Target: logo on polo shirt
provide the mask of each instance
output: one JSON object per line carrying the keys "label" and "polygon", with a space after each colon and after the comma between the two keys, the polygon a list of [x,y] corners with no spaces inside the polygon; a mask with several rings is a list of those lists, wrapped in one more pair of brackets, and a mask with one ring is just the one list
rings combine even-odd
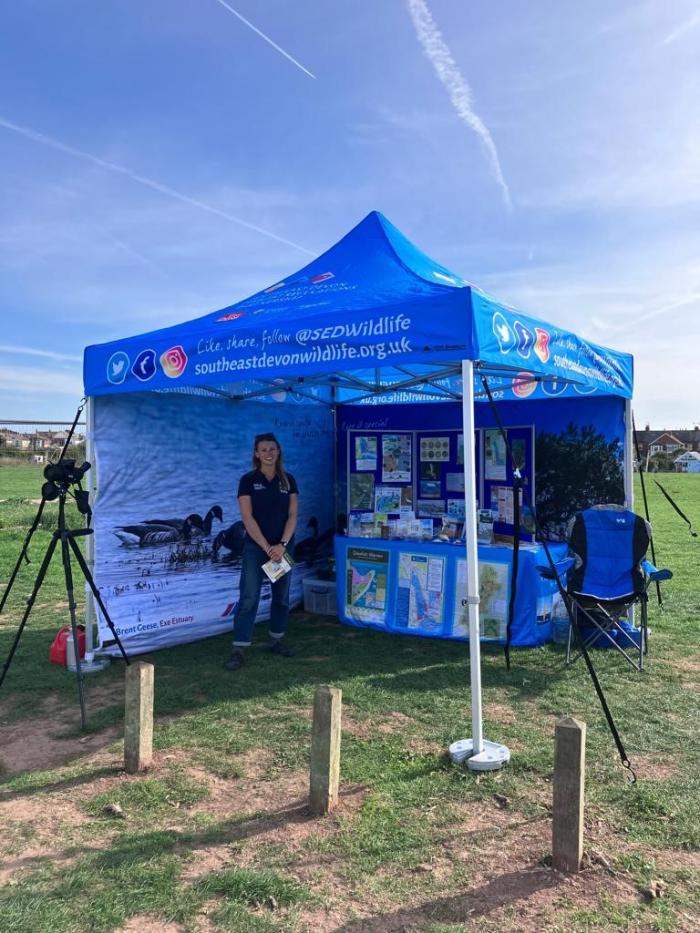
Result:
{"label": "logo on polo shirt", "polygon": [[258,491],[265,490],[265,484],[255,483],[253,485],[254,490]]}

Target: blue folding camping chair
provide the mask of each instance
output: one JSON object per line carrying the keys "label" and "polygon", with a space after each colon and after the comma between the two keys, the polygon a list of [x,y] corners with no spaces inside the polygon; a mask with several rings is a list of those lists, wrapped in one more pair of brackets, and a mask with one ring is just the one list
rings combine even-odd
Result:
{"label": "blue folding camping chair", "polygon": [[[572,561],[567,575],[566,590],[584,647],[612,647],[618,650],[635,669],[641,672],[647,649],[648,628],[647,619],[648,589],[651,583],[671,579],[671,570],[659,570],[645,558],[651,541],[651,527],[643,518],[622,506],[609,504],[591,507],[576,514],[570,523],[568,540]],[[566,663],[573,663],[582,653],[570,624],[568,637]],[[639,628],[631,623],[631,608],[638,605],[640,609]]]}

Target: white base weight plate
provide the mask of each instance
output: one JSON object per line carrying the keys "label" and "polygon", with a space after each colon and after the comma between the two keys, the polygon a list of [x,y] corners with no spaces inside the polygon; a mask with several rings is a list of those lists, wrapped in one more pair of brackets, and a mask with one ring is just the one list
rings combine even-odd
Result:
{"label": "white base weight plate", "polygon": [[486,740],[482,742],[483,747],[481,752],[475,756],[473,752],[473,739],[463,739],[450,744],[448,751],[452,761],[459,764],[465,761],[469,770],[482,771],[488,771],[500,769],[510,758],[510,751],[506,746]]}
{"label": "white base weight plate", "polygon": [[[84,659],[81,659],[81,673],[87,675],[101,672],[111,665],[111,660],[108,658],[95,658],[89,662]],[[76,671],[76,665],[67,665],[67,669],[72,672]]]}

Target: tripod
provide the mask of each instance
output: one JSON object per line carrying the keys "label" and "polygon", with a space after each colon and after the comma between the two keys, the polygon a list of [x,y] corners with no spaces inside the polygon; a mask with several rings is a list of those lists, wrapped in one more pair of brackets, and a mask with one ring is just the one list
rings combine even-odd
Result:
{"label": "tripod", "polygon": [[67,489],[62,486],[58,496],[59,504],[58,528],[54,531],[38,573],[30,596],[9,654],[0,674],[0,688],[3,683],[17,648],[24,629],[56,549],[60,541],[62,559],[76,662],[76,671],[81,717],[81,726],[84,732],[87,726],[83,679],[78,638],[71,558],[71,550],[113,635],[126,664],[130,662],[109,615],[83,555],[75,539],[93,533],[93,529],[87,528],[72,530],[66,527],[65,509]]}

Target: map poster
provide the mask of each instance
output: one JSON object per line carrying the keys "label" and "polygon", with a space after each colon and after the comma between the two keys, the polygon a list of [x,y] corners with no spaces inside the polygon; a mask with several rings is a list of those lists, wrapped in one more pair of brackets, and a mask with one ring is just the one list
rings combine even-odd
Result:
{"label": "map poster", "polygon": [[381,549],[348,547],[346,558],[346,602],[345,611],[349,617],[358,621],[386,625],[387,596],[387,585],[389,562],[389,552]]}
{"label": "map poster", "polygon": [[443,605],[445,558],[421,554],[401,553],[399,560],[398,594],[396,604],[396,624],[403,628],[434,632],[443,626]]}
{"label": "map poster", "polygon": [[412,434],[385,434],[382,438],[382,482],[411,482],[412,468]]}
{"label": "map poster", "polygon": [[357,471],[376,471],[377,465],[377,438],[370,436],[359,436],[355,438],[355,467]]}
{"label": "map poster", "polygon": [[[507,563],[479,561],[480,619],[480,638],[486,640],[505,641],[507,625],[509,592],[508,591],[509,567]],[[456,593],[452,635],[458,637],[469,637],[468,608],[466,597],[466,560],[457,560],[456,565]]]}

